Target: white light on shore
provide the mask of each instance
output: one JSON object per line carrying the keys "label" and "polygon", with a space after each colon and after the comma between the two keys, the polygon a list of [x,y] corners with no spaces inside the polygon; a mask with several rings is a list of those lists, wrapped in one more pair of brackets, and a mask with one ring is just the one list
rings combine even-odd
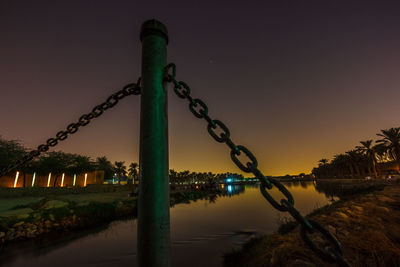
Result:
{"label": "white light on shore", "polygon": [[63,187],[64,180],[65,174],[65,173],[62,174],[61,187]]}
{"label": "white light on shore", "polygon": [[14,187],[15,189],[18,181],[19,173],[17,170],[14,183]]}
{"label": "white light on shore", "polygon": [[50,185],[51,173],[49,173],[47,185],[48,188]]}
{"label": "white light on shore", "polygon": [[87,181],[87,173],[85,173],[84,187],[86,187]]}
{"label": "white light on shore", "polygon": [[36,172],[34,172],[32,180],[32,187],[34,187],[35,180],[36,174]]}
{"label": "white light on shore", "polygon": [[75,186],[76,182],[76,174],[74,174],[73,186]]}

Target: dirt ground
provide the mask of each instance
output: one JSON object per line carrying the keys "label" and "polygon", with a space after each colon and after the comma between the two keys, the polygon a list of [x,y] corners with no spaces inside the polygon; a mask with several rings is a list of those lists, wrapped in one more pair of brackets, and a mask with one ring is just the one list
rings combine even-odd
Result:
{"label": "dirt ground", "polygon": [[[400,266],[400,184],[386,186],[383,190],[363,195],[355,196],[343,201],[338,202],[324,209],[310,217],[325,226],[342,244],[345,258],[352,266]],[[275,234],[255,239],[244,246],[242,250],[226,255],[225,266],[338,266],[334,264],[330,264],[321,260],[308,248],[299,235],[299,226],[285,235]],[[319,235],[312,238],[323,247],[326,246]]]}

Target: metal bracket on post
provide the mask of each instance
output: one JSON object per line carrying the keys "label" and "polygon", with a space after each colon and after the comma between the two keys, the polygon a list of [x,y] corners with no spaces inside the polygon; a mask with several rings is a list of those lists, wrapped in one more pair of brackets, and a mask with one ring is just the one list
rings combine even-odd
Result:
{"label": "metal bracket on post", "polygon": [[169,191],[169,182],[168,173],[169,169],[168,152],[168,127],[167,104],[167,85],[163,78],[163,72],[166,62],[168,35],[166,27],[160,22],[156,20],[148,20],[142,24],[140,36],[142,43],[142,79],[140,131],[140,166],[139,171],[140,179],[138,209],[138,263],[140,267],[169,266],[170,234]]}

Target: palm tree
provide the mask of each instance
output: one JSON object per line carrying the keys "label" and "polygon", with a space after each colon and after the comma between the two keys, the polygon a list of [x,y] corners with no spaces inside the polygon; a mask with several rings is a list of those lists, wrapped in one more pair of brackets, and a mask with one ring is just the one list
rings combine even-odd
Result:
{"label": "palm tree", "polygon": [[185,180],[190,183],[194,182],[189,178],[191,178],[190,175],[190,171],[186,170],[179,173],[179,179],[183,181],[185,181]]}
{"label": "palm tree", "polygon": [[344,154],[338,154],[340,155],[335,155],[331,163],[331,164],[334,168],[336,172],[336,176],[340,178],[344,178],[347,170],[349,170],[349,161],[348,157]]}
{"label": "palm tree", "polygon": [[329,170],[329,166],[328,159],[324,158],[322,158],[322,159],[318,161],[318,166],[319,164],[317,171],[316,169],[315,175],[319,177],[319,178],[324,177],[325,179],[328,175]]}
{"label": "palm tree", "polygon": [[170,169],[169,172],[169,181],[174,184],[178,182],[177,178],[178,174],[177,173],[174,169]]}
{"label": "palm tree", "polygon": [[328,163],[328,159],[322,158],[323,159],[319,160],[319,164],[324,165],[326,165]]}
{"label": "palm tree", "polygon": [[400,169],[400,127],[396,127],[398,128],[393,128],[382,130],[381,129],[381,133],[377,134],[379,136],[383,138],[377,141],[377,143],[380,143],[385,145],[388,149],[390,156],[396,161],[397,161],[398,166]]}
{"label": "palm tree", "polygon": [[118,162],[119,161],[115,161],[114,166],[115,164],[115,173],[117,174],[118,180],[118,184],[120,184],[121,178],[121,176],[126,175],[126,166],[123,164],[126,162],[122,161]]}
{"label": "palm tree", "polygon": [[360,177],[361,176],[360,167],[361,157],[360,153],[356,150],[351,150],[346,152],[346,153],[349,157],[350,161],[352,164],[354,171],[355,169],[356,176]]}
{"label": "palm tree", "polygon": [[133,182],[134,184],[135,179],[138,175],[137,169],[138,167],[138,163],[132,163],[129,165],[128,174],[129,176],[133,178]]}
{"label": "palm tree", "polygon": [[373,171],[376,179],[378,177],[376,165],[377,165],[376,155],[373,145],[372,147],[373,140],[367,140],[365,141],[360,141],[361,146],[357,146],[356,149],[361,153],[365,155],[368,161],[368,167],[370,175],[372,176],[372,173],[371,168]]}
{"label": "palm tree", "polygon": [[[390,152],[387,146],[383,143],[379,143],[373,147],[376,153],[377,159],[381,162],[385,162],[390,161],[391,157]],[[377,142],[380,140],[376,141]]]}
{"label": "palm tree", "polygon": [[106,156],[101,156],[103,157],[98,157],[96,160],[96,169],[104,171],[104,180],[106,180],[111,179],[114,173],[114,167],[112,163],[108,160]]}
{"label": "palm tree", "polygon": [[346,153],[347,154],[340,154],[343,158],[344,163],[347,167],[350,173],[349,173],[351,178],[354,178],[355,174],[355,171],[352,158],[351,157],[351,156]]}

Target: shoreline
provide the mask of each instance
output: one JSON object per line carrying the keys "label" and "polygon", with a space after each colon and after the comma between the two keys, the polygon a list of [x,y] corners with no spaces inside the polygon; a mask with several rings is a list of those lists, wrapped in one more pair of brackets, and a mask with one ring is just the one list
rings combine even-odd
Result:
{"label": "shoreline", "polygon": [[[117,187],[103,186],[96,187],[78,188],[72,192],[62,188],[56,188],[56,190],[44,189],[26,190],[28,196],[20,198],[18,204],[15,203],[15,199],[5,199],[3,203],[7,201],[14,204],[9,210],[3,211],[0,204],[0,247],[4,247],[12,243],[18,243],[19,241],[30,240],[48,235],[60,231],[66,232],[74,230],[89,230],[98,226],[107,225],[116,220],[131,218],[135,218],[137,211],[137,196],[128,197],[128,194],[133,191],[133,186],[121,186]],[[172,191],[170,197],[170,206],[183,203],[189,203],[198,199],[210,199],[226,194],[222,191],[217,189],[205,188],[201,190],[192,190]],[[291,230],[297,225],[290,223],[281,226],[283,232]],[[45,192],[45,197],[35,197],[35,194]],[[356,189],[362,192],[365,188]],[[24,190],[19,190],[22,195]],[[62,194],[67,191],[69,194]],[[330,181],[335,184],[335,181]]]}
{"label": "shoreline", "polygon": [[77,229],[89,229],[96,226],[109,223],[115,220],[122,219],[129,217],[134,217],[136,213],[136,203],[137,197],[127,200],[119,200],[111,203],[91,202],[76,202],[58,199],[44,199],[32,205],[40,205],[36,210],[29,207],[20,209],[10,210],[6,215],[7,217],[0,222],[0,245],[4,246],[12,242],[16,242],[31,239],[57,231],[69,231]]}
{"label": "shoreline", "polygon": [[[315,210],[305,217],[321,222],[341,243],[343,247],[344,257],[352,266],[400,266],[400,184],[398,180],[396,184],[386,185],[383,189],[371,192],[366,192],[346,197],[334,203]],[[300,238],[298,224],[289,222],[281,225],[279,233],[257,237],[244,244],[242,248],[231,252],[224,256],[224,267],[247,266],[338,266],[323,261],[314,254]],[[317,236],[314,241],[324,246],[323,240]]]}
{"label": "shoreline", "polygon": [[[58,231],[64,231],[66,232],[77,229],[82,230],[87,230],[97,226],[104,225],[116,220],[131,218],[135,218],[137,214],[137,196],[128,196],[131,191],[129,187],[125,187],[117,192],[99,193],[93,193],[70,195],[51,195],[37,199],[33,198],[35,201],[18,205],[0,213],[0,247],[3,247],[10,243],[14,243],[39,237]],[[183,203],[189,203],[196,200],[214,197],[224,193],[219,190],[208,190],[172,192],[170,196],[170,206]]]}

